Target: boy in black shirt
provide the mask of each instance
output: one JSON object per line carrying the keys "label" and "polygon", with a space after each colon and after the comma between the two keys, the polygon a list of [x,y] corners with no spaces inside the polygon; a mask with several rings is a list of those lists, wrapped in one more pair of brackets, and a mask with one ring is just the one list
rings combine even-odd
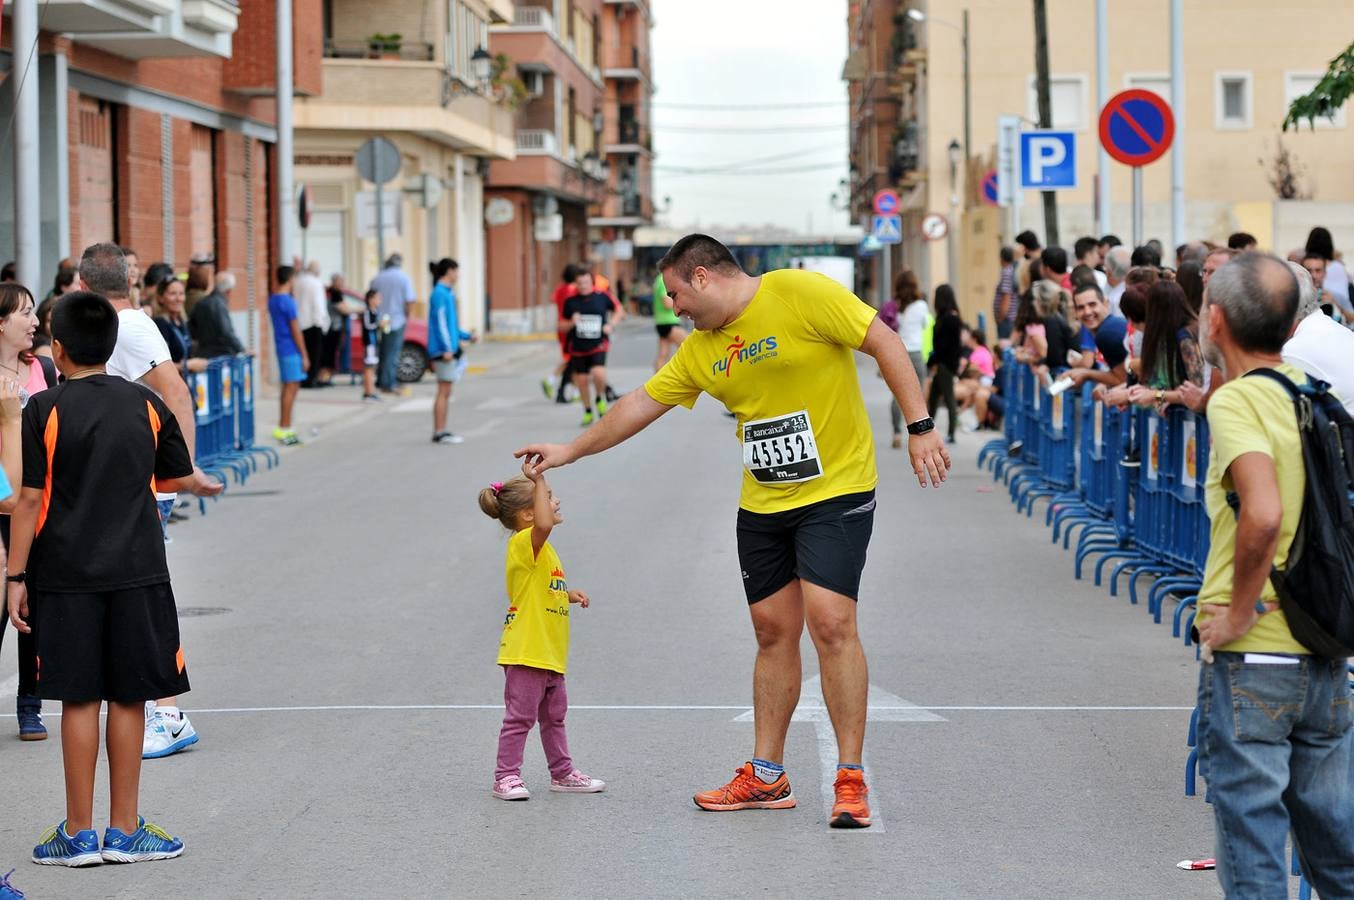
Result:
{"label": "boy in black shirt", "polygon": [[[66,819],[46,833],[34,851],[35,864],[75,866],[174,858],[182,852],[184,844],[137,815],[145,701],[180,695],[189,689],[153,490],[214,495],[223,487],[194,468],[175,416],[156,394],[141,385],[105,373],[117,339],[118,314],[102,295],[79,291],[61,298],[52,315],[53,356],[66,382],[31,398],[23,414],[24,487],[11,521],[11,544],[7,579],[9,616],[17,629],[28,633],[30,610],[37,626],[40,697],[63,701],[62,737],[67,804]],[[110,814],[101,849],[92,819],[101,704],[108,701],[106,744],[109,763]]]}
{"label": "boy in black shirt", "polygon": [[604,415],[607,410],[605,392],[607,384],[606,357],[612,328],[610,321],[614,303],[608,294],[594,290],[593,274],[585,269],[580,272],[575,283],[577,293],[565,301],[558,329],[568,335],[567,350],[570,362],[569,369],[585,410],[582,425],[588,427],[594,420],[592,406],[593,386],[596,390],[598,415]]}

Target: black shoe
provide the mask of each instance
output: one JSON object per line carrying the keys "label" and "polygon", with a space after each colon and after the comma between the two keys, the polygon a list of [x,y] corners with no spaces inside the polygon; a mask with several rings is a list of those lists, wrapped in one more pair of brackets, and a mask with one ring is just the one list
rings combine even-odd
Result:
{"label": "black shoe", "polygon": [[605,398],[608,403],[614,402],[619,399],[619,397],[610,384],[606,385],[604,394]]}

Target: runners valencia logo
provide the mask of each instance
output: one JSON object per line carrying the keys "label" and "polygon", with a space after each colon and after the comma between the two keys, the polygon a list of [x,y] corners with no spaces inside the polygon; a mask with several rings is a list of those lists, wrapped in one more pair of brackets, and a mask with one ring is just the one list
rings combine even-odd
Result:
{"label": "runners valencia logo", "polygon": [[722,372],[726,377],[731,377],[736,363],[743,362],[754,364],[777,356],[778,341],[774,335],[747,343],[741,336],[735,336],[732,343],[725,348],[725,356],[712,364],[712,374],[717,375]]}

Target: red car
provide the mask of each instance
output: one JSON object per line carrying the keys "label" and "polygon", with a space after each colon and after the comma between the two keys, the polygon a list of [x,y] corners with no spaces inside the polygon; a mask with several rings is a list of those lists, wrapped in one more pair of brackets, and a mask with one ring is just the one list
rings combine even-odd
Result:
{"label": "red car", "polygon": [[[407,319],[403,338],[404,342],[397,361],[396,376],[400,383],[419,382],[428,368],[428,324],[426,320],[411,317]],[[351,336],[350,345],[350,371],[360,372],[365,354],[360,315],[352,315],[349,322]]]}

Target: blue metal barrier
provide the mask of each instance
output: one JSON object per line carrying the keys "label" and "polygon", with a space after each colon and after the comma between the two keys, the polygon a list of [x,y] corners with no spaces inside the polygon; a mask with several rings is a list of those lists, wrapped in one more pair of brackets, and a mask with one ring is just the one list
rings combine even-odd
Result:
{"label": "blue metal barrier", "polygon": [[253,386],[254,382],[254,358],[244,355],[232,358],[234,377],[236,430],[235,445],[238,450],[249,457],[262,456],[268,468],[272,468],[281,460],[274,448],[255,445],[255,407]]}
{"label": "blue metal barrier", "polygon": [[[254,446],[254,400],[253,359],[244,355],[236,357],[221,357],[209,360],[206,372],[188,374],[187,383],[195,405],[196,465],[225,484],[232,474],[237,483],[243,483],[257,467],[256,457],[262,456],[270,469],[279,461],[274,449]],[[206,514],[206,501],[199,498],[199,510]]]}

